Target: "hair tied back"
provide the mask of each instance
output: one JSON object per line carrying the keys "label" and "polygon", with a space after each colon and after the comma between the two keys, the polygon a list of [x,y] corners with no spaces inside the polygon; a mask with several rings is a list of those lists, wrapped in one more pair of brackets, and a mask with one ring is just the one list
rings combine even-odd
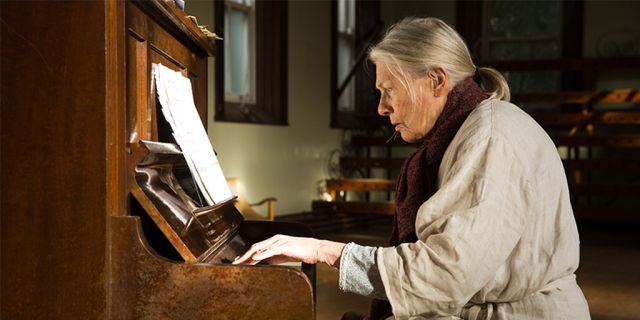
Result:
{"label": "hair tied back", "polygon": [[481,78],[480,71],[479,69],[481,68],[476,67],[475,70],[473,77],[474,82],[475,82],[479,85],[481,85]]}

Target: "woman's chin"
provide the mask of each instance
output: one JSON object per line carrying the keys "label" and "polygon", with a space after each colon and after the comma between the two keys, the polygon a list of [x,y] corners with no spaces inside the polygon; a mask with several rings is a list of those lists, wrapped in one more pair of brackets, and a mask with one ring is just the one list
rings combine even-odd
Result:
{"label": "woman's chin", "polygon": [[415,135],[409,133],[403,132],[401,130],[400,135],[402,139],[402,140],[408,143],[413,143],[417,141],[419,140],[415,137]]}

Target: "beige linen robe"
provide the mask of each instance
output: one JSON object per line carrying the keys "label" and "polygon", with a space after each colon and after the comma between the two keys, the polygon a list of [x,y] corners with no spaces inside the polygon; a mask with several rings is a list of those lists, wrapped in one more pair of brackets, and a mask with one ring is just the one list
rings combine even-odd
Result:
{"label": "beige linen robe", "polygon": [[421,319],[426,318],[463,319],[589,319],[588,305],[573,275],[579,264],[579,240],[570,202],[565,173],[556,148],[544,130],[519,108],[507,102],[490,99],[484,101],[468,116],[445,153],[438,174],[438,191],[418,209],[415,230],[420,241],[377,250],[377,262],[382,280],[396,319]]}

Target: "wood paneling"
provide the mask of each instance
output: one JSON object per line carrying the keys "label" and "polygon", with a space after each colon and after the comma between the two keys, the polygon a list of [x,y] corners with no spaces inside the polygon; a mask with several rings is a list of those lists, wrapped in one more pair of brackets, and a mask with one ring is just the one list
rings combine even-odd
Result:
{"label": "wood paneling", "polygon": [[96,319],[105,317],[106,293],[107,204],[106,200],[107,172],[106,161],[106,128],[105,3],[93,1],[51,2],[12,2],[2,1],[0,5],[1,19],[1,150],[1,265],[2,319]]}

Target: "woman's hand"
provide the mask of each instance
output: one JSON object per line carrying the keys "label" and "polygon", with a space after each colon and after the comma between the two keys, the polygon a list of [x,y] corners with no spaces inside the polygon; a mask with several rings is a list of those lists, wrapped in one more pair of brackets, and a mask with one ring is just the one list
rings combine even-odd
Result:
{"label": "woman's hand", "polygon": [[276,235],[266,240],[252,245],[250,249],[242,255],[235,259],[234,264],[255,264],[261,261],[265,261],[271,264],[276,264],[286,262],[303,262],[309,264],[314,264],[321,262],[335,267],[339,266],[340,257],[345,244],[326,240],[322,240],[311,238],[304,238],[281,235]]}

